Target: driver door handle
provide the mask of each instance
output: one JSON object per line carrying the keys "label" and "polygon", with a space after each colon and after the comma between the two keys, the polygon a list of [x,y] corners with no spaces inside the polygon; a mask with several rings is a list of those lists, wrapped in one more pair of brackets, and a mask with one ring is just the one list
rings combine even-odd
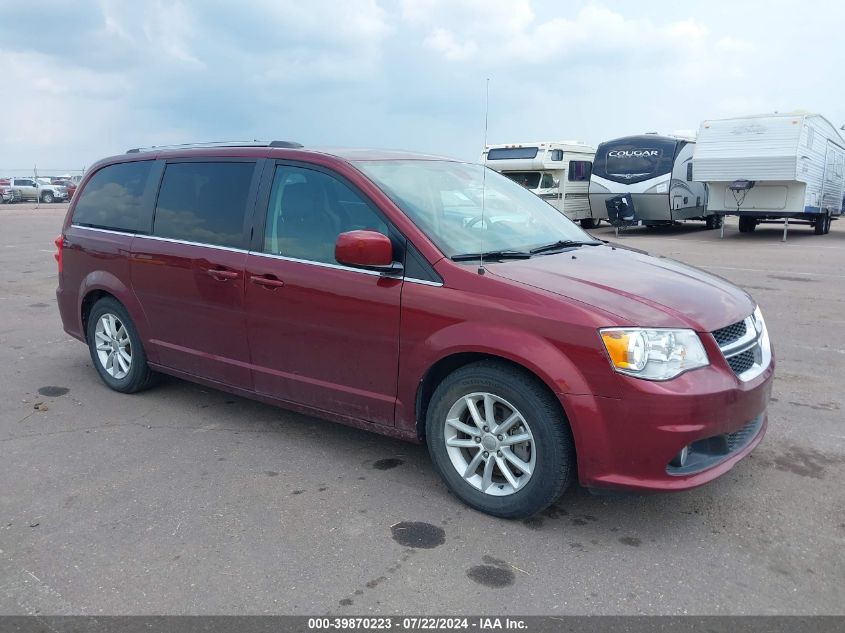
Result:
{"label": "driver door handle", "polygon": [[266,276],[262,276],[253,275],[251,278],[252,283],[262,286],[271,290],[277,288],[285,286],[284,281],[283,281],[275,277],[267,275]]}

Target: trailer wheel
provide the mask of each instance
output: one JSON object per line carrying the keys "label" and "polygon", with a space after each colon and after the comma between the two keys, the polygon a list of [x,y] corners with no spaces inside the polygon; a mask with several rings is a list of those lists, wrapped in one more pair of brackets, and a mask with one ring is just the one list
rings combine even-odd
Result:
{"label": "trailer wheel", "polygon": [[746,216],[741,216],[739,219],[739,231],[742,233],[749,233],[754,231],[757,225],[757,221],[754,217]]}
{"label": "trailer wheel", "polygon": [[724,221],[724,216],[716,214],[705,217],[706,229],[710,230],[719,228],[723,225]]}
{"label": "trailer wheel", "polygon": [[580,226],[584,229],[594,229],[599,227],[601,220],[597,218],[584,218],[580,220]]}
{"label": "trailer wheel", "polygon": [[814,228],[814,233],[817,235],[823,235],[829,232],[829,224],[830,220],[828,215],[825,213],[819,215],[813,224]]}

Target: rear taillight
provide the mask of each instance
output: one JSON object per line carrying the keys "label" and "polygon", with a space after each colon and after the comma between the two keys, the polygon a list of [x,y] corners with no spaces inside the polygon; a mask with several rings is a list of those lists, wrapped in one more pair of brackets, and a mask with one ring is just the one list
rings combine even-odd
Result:
{"label": "rear taillight", "polygon": [[61,274],[63,271],[63,243],[64,239],[62,234],[53,241],[56,247],[56,251],[54,254],[54,258],[56,259],[58,266],[58,272]]}

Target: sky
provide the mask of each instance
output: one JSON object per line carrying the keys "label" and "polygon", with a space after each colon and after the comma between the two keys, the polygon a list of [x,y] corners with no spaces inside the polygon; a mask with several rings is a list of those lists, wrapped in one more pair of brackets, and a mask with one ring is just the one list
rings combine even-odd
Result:
{"label": "sky", "polygon": [[477,161],[484,142],[485,92],[489,77],[488,143],[573,139],[593,144],[630,133],[696,131],[702,119],[801,109],[822,113],[838,128],[845,120],[845,3],[832,1],[746,0],[605,2],[548,0],[103,0],[0,0],[0,121],[0,177],[38,166],[40,172],[79,170],[102,157],[140,146],[222,140],[294,140],[309,146],[379,147],[415,150]]}

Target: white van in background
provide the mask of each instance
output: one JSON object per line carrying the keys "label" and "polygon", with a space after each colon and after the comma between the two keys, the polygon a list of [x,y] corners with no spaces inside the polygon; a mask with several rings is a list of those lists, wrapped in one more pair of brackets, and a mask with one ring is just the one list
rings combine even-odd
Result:
{"label": "white van in background", "polygon": [[591,217],[588,195],[589,182],[595,149],[579,141],[552,142],[547,142],[488,145],[483,149],[481,163],[510,178],[538,195],[572,220],[579,220],[583,228],[595,228],[599,223]]}
{"label": "white van in background", "polygon": [[845,185],[845,141],[831,123],[821,115],[804,112],[776,113],[717,120],[706,120],[701,124],[694,159],[694,179],[708,185],[710,192],[708,211],[722,215],[738,215],[740,232],[752,232],[759,222],[780,219],[796,219],[810,223],[819,235],[829,232],[831,219],[840,216],[843,210],[843,189]]}

